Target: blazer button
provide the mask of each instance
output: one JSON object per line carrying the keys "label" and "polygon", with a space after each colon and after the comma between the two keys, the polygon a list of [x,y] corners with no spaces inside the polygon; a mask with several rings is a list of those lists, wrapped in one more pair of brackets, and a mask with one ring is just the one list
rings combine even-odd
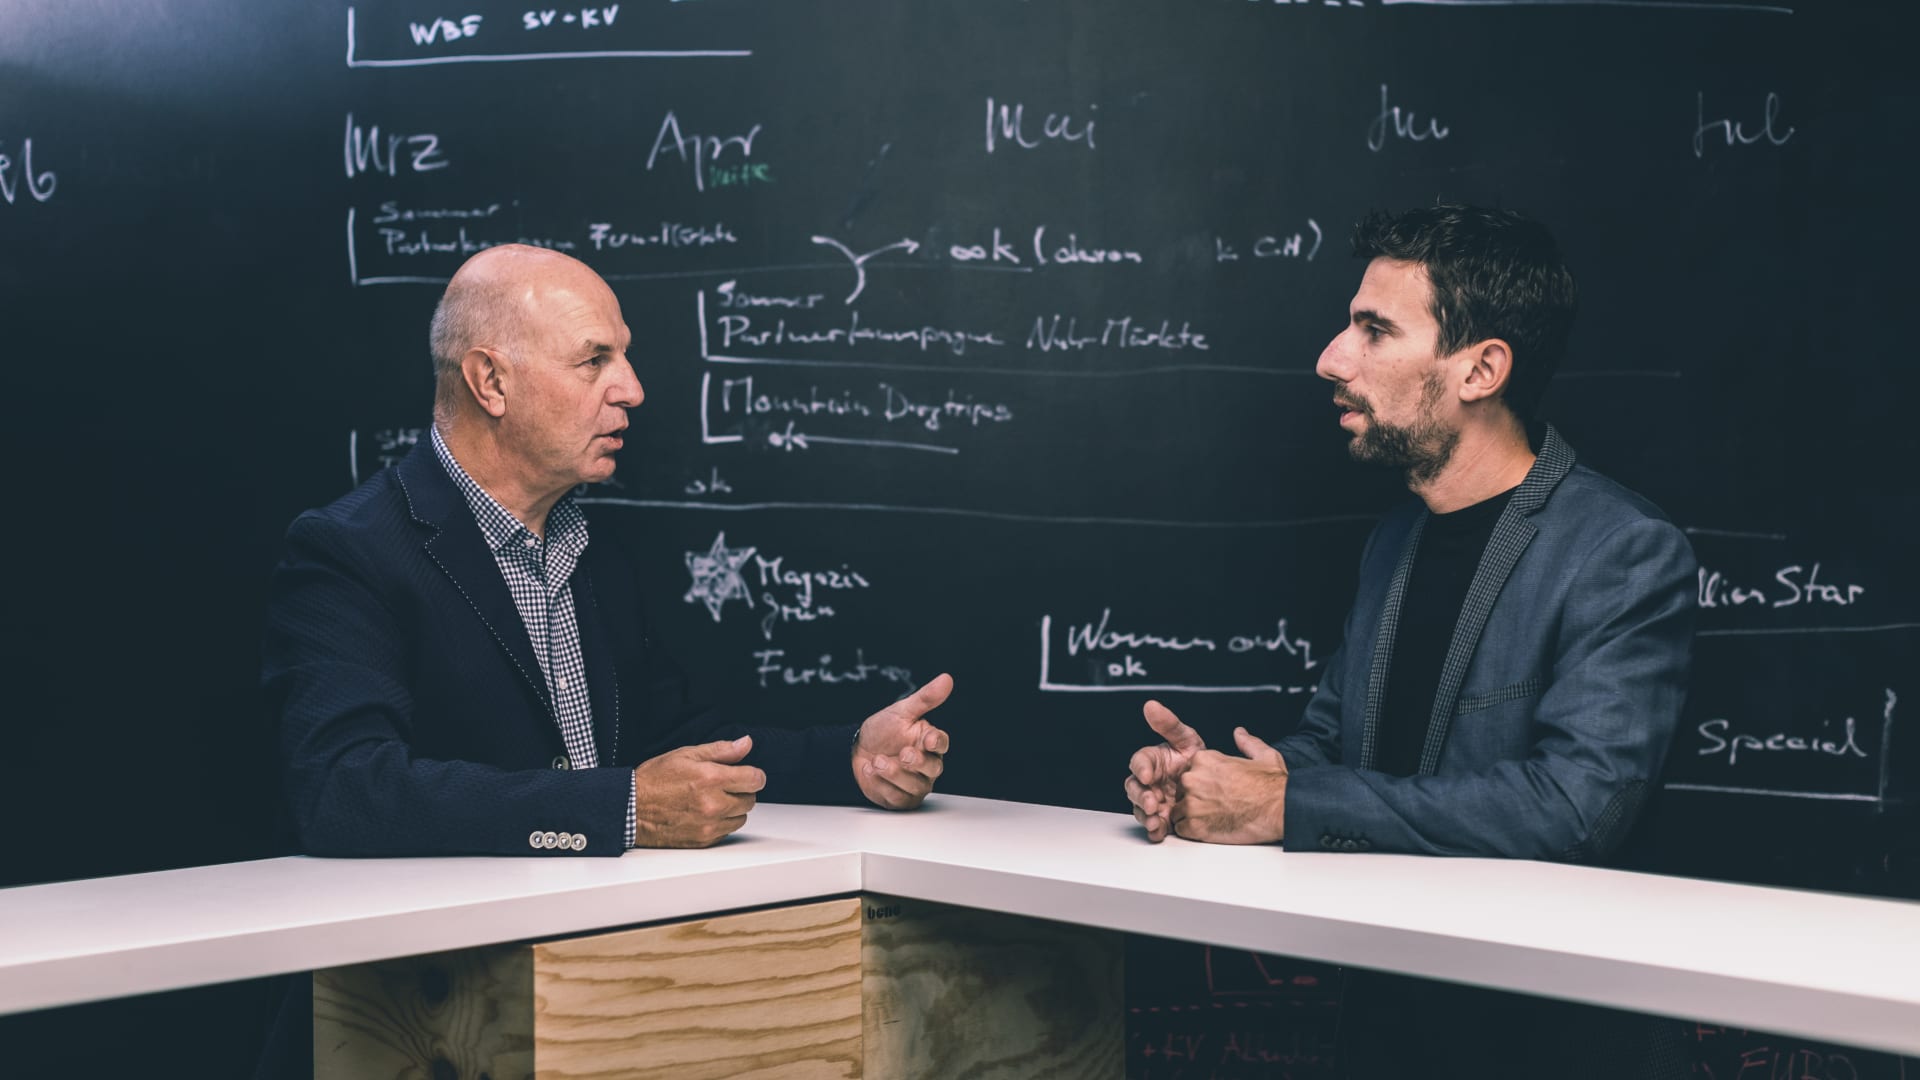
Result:
{"label": "blazer button", "polygon": [[1332,850],[1335,846],[1336,842],[1331,835],[1323,834],[1320,838],[1319,842],[1322,849]]}
{"label": "blazer button", "polygon": [[587,842],[584,834],[575,833],[572,838],[571,845],[571,850],[576,852],[583,851],[586,846]]}
{"label": "blazer button", "polygon": [[535,849],[540,849],[544,846],[543,841],[543,833],[540,831],[535,831],[530,834],[529,841],[530,846]]}
{"label": "blazer button", "polygon": [[558,846],[558,837],[556,833],[550,831],[541,833],[541,847],[550,849]]}
{"label": "blazer button", "polygon": [[566,770],[570,768],[570,762],[568,758],[564,756],[557,756],[552,759],[551,767],[556,770]]}
{"label": "blazer button", "polygon": [[560,850],[570,850],[572,837],[570,833],[562,832],[557,834],[555,847]]}

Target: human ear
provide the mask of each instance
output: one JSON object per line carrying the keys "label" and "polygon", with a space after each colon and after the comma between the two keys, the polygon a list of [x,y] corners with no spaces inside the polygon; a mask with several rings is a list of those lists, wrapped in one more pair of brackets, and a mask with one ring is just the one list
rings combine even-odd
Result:
{"label": "human ear", "polygon": [[1511,349],[1504,340],[1495,338],[1482,341],[1466,349],[1470,364],[1460,392],[1462,401],[1470,403],[1499,396],[1509,381],[1512,367]]}
{"label": "human ear", "polygon": [[467,351],[462,357],[461,366],[463,381],[477,404],[489,415],[496,418],[503,416],[506,410],[506,365],[503,357],[488,349],[476,347]]}

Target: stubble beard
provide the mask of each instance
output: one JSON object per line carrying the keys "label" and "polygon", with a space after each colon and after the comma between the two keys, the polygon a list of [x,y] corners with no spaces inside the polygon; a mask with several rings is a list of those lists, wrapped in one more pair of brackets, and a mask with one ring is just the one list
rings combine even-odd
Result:
{"label": "stubble beard", "polygon": [[1351,438],[1348,447],[1350,456],[1357,462],[1402,470],[1410,487],[1421,487],[1435,479],[1446,467],[1459,442],[1459,432],[1442,424],[1436,416],[1436,408],[1444,393],[1444,385],[1436,373],[1427,377],[1423,384],[1418,417],[1412,425],[1391,425],[1378,420],[1367,403],[1351,397],[1367,421],[1365,430]]}

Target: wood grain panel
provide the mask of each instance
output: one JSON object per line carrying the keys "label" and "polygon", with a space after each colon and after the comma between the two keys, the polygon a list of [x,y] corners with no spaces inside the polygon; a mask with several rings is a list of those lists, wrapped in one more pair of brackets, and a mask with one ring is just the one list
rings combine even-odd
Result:
{"label": "wood grain panel", "polygon": [[860,913],[857,899],[843,899],[534,945],[533,989],[539,1077],[725,1078],[754,1077],[820,1080],[861,1076]]}
{"label": "wood grain panel", "polygon": [[535,1059],[531,953],[523,946],[500,946],[316,971],[313,976],[315,1080],[359,1080],[368,1076],[404,1080],[445,1080],[450,1077],[499,1080],[533,1076]]}
{"label": "wood grain panel", "polygon": [[866,1076],[891,1080],[947,1080],[1025,1080],[1042,1077],[1064,1080],[1110,1080],[1124,1075],[1123,936],[1114,932],[870,894],[863,898],[863,1028]]}

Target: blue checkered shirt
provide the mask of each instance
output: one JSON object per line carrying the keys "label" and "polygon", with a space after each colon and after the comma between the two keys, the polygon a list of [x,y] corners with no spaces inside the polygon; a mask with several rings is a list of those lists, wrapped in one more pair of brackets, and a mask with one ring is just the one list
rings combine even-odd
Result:
{"label": "blue checkered shirt", "polygon": [[[592,724],[591,705],[570,578],[588,543],[587,520],[570,497],[564,497],[548,512],[544,541],[519,521],[464,471],[434,426],[431,441],[444,468],[462,492],[509,589],[539,663],[567,753],[567,768],[593,768],[598,764]],[[626,845],[633,847],[637,828],[637,795],[631,783],[626,811]]]}

